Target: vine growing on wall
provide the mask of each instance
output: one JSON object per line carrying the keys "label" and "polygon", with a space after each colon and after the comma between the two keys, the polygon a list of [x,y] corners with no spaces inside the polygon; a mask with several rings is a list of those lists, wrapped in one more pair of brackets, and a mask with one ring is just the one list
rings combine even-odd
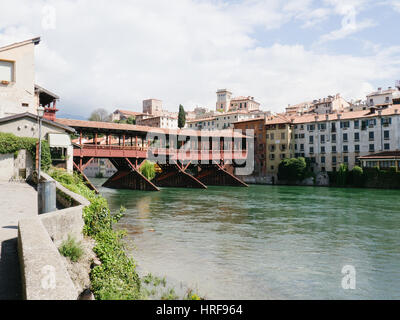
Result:
{"label": "vine growing on wall", "polygon": [[[13,134],[9,133],[0,133],[0,154],[14,154],[15,157],[18,156],[18,152],[23,149],[28,150],[31,154],[33,159],[37,158],[36,157],[36,146],[38,139],[36,138],[22,137],[18,137]],[[43,139],[42,143],[42,147],[41,168],[48,171],[51,165],[51,157],[49,143]]]}

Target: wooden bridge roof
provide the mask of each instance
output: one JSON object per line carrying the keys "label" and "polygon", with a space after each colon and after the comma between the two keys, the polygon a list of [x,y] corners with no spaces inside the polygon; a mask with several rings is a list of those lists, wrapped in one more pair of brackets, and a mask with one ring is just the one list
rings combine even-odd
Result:
{"label": "wooden bridge roof", "polygon": [[55,121],[60,124],[74,128],[77,132],[92,133],[105,133],[118,135],[119,134],[123,134],[131,136],[145,136],[149,133],[181,136],[201,137],[199,136],[218,137],[226,137],[245,138],[246,136],[238,132],[231,130],[205,131],[185,129],[170,129],[136,125],[115,123],[111,122],[106,122],[90,121],[58,118]]}

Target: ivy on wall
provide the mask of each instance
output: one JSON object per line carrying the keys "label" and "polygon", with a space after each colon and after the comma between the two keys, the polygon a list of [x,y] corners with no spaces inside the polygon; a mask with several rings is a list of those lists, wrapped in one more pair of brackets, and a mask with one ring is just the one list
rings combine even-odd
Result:
{"label": "ivy on wall", "polygon": [[[36,138],[18,137],[10,133],[0,133],[0,154],[6,154],[13,153],[14,155],[18,155],[18,152],[23,149],[28,150],[31,154],[33,159],[36,159],[36,146],[38,139]],[[48,142],[42,139],[42,147],[41,168],[45,170],[49,170],[51,163],[51,159],[50,148]]]}

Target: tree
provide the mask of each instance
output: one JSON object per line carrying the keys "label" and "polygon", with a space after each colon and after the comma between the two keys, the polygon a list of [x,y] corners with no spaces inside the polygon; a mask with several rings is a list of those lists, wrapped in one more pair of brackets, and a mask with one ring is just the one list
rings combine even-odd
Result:
{"label": "tree", "polygon": [[352,184],[355,186],[362,186],[364,183],[364,173],[362,168],[358,166],[354,166],[352,170],[351,171],[351,176]]}
{"label": "tree", "polygon": [[147,160],[145,160],[145,162],[141,165],[140,170],[140,171],[148,180],[152,180],[155,176],[155,164]]}
{"label": "tree", "polygon": [[178,123],[178,127],[181,128],[183,128],[185,126],[186,118],[184,108],[182,105],[179,105]]}
{"label": "tree", "polygon": [[340,164],[337,174],[337,182],[336,180],[337,185],[341,186],[345,186],[347,184],[348,174],[348,167],[347,165],[342,163],[343,164]]}
{"label": "tree", "polygon": [[127,124],[134,124],[132,125],[136,124],[136,122],[135,117],[131,116],[130,116],[126,119],[118,120],[114,120],[114,123]]}
{"label": "tree", "polygon": [[103,108],[97,108],[99,109],[95,109],[91,114],[88,120],[91,121],[109,122],[111,120],[111,116],[108,112],[108,111]]}
{"label": "tree", "polygon": [[278,179],[280,180],[284,180],[292,182],[297,181],[301,181],[305,178],[307,170],[307,166],[305,158],[301,157],[297,158],[285,159],[280,162],[278,169]]}

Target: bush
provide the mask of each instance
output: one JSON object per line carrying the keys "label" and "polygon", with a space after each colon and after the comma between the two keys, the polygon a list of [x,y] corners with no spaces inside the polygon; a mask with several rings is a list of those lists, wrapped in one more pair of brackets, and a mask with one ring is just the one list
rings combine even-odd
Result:
{"label": "bush", "polygon": [[80,259],[83,254],[83,249],[81,243],[76,241],[73,237],[69,236],[67,240],[63,241],[59,249],[60,254],[64,256],[64,257],[68,257],[71,261],[76,262]]}
{"label": "bush", "polygon": [[144,162],[140,168],[140,172],[149,180],[150,180],[154,179],[155,175],[155,164],[147,160],[144,160]]}
{"label": "bush", "polygon": [[53,168],[49,173],[52,177],[68,189],[85,197],[92,203],[83,209],[84,229],[84,234],[93,238],[96,242],[94,250],[102,264],[93,268],[90,275],[91,281],[91,288],[96,298],[102,300],[129,300],[142,298],[141,285],[140,279],[136,271],[135,263],[133,259],[127,256],[122,240],[124,232],[112,230],[112,226],[122,215],[121,210],[117,215],[112,215],[109,210],[107,200],[87,187],[80,176],[76,173],[72,175],[58,169]]}
{"label": "bush", "polygon": [[280,162],[278,169],[278,179],[281,180],[289,181],[290,182],[301,181],[306,177],[307,171],[307,166],[305,158],[299,157],[301,158],[297,158],[285,159]]}
{"label": "bush", "polygon": [[[14,153],[14,157],[18,156],[18,152],[23,149],[25,149],[30,152],[34,161],[35,161],[36,157],[36,144],[38,139],[34,138],[22,137],[18,137],[10,133],[0,133],[0,154]],[[44,170],[48,170],[51,165],[51,156],[50,149],[49,145],[47,141],[43,140],[41,154],[42,152],[41,163],[41,168]]]}

